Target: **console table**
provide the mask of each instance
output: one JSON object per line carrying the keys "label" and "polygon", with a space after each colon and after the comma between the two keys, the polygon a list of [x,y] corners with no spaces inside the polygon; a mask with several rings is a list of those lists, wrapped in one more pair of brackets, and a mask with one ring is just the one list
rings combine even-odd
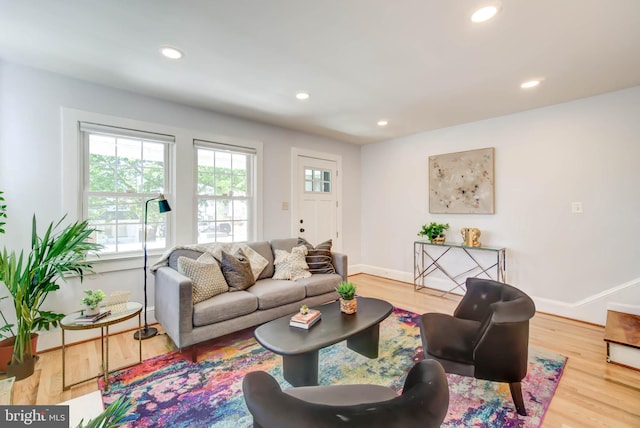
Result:
{"label": "console table", "polygon": [[[425,288],[425,278],[438,270],[453,283],[453,287],[443,293],[443,296],[459,288],[466,291],[464,285],[467,277],[480,277],[505,282],[506,260],[506,249],[491,247],[470,247],[459,244],[451,243],[438,244],[422,240],[414,241],[414,290],[418,291]],[[452,258],[453,254],[457,254],[470,262],[471,268],[458,273],[452,271],[452,267],[446,268],[443,264],[446,257]],[[479,260],[479,254],[488,253],[492,255],[489,263]]]}

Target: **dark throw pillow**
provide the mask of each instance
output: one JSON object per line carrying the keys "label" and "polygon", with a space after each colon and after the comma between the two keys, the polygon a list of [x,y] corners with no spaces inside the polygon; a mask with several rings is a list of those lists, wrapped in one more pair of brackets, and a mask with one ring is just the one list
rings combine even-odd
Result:
{"label": "dark throw pillow", "polygon": [[250,263],[243,251],[239,249],[232,255],[222,250],[220,261],[223,275],[230,289],[229,291],[235,291],[244,290],[252,286],[256,281],[252,271]]}
{"label": "dark throw pillow", "polygon": [[298,245],[303,245],[307,247],[308,253],[306,257],[306,261],[309,267],[309,272],[316,274],[320,273],[325,274],[329,274],[336,273],[335,269],[332,263],[331,246],[332,248],[332,240],[330,239],[319,244],[315,247],[309,243],[306,239],[299,237],[298,240]]}

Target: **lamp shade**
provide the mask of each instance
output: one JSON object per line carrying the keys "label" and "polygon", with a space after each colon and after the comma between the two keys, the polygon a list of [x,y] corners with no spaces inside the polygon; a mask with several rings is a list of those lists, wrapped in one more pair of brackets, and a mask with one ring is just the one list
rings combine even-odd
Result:
{"label": "lamp shade", "polygon": [[158,202],[159,208],[159,212],[162,213],[168,212],[171,211],[171,208],[168,202],[162,195]]}

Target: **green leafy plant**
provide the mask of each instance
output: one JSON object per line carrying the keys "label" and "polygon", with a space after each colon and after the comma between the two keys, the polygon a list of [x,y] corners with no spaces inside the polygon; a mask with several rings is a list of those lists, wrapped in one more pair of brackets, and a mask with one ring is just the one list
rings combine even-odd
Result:
{"label": "green leafy plant", "polygon": [[[13,325],[8,322],[4,314],[0,308],[0,316],[5,324],[0,328],[0,338],[3,339],[15,336],[15,334],[12,329]],[[8,217],[6,213],[7,207],[4,203],[5,199],[1,196],[4,192],[0,191],[0,235],[5,233],[3,226],[7,223],[1,220]],[[1,301],[9,297],[8,296],[0,297],[0,301]]]}
{"label": "green leafy plant", "polygon": [[114,428],[123,425],[127,422],[124,419],[128,412],[133,408],[133,404],[130,399],[121,396],[107,407],[102,413],[95,418],[88,421],[86,425],[84,425],[84,420],[81,420],[77,428]]}
{"label": "green leafy plant", "polygon": [[432,222],[428,225],[423,225],[421,230],[418,232],[418,236],[426,236],[431,241],[438,237],[443,236],[444,231],[449,229],[449,224],[441,224]]}
{"label": "green leafy plant", "polygon": [[64,315],[41,309],[49,293],[59,289],[58,280],[66,281],[65,274],[77,274],[82,282],[85,272],[92,272],[91,264],[85,259],[87,254],[98,250],[103,246],[91,241],[91,235],[96,231],[85,221],[77,221],[65,227],[61,227],[66,215],[57,224],[51,223],[42,237],[38,236],[35,214],[32,221],[32,231],[31,248],[27,255],[24,250],[17,253],[13,251],[9,252],[5,246],[0,254],[0,281],[4,283],[13,299],[17,322],[17,329],[11,362],[12,365],[19,365],[32,358],[33,354],[30,338],[32,332],[57,326]]}
{"label": "green leafy plant", "polygon": [[[0,328],[0,339],[3,339],[15,336],[15,334],[13,331],[13,324],[10,324],[7,320],[1,309],[0,312],[0,316],[5,324]],[[10,296],[4,296],[0,298],[0,301],[5,299],[9,297]]]}
{"label": "green leafy plant", "polygon": [[81,303],[85,305],[91,309],[97,308],[100,303],[106,296],[104,292],[101,289],[93,290],[88,289],[83,292],[87,295],[81,299]]}
{"label": "green leafy plant", "polygon": [[2,195],[4,192],[0,191],[0,234],[1,234],[5,233],[4,226],[7,223],[1,220],[7,217],[7,207],[4,203],[5,200]]}
{"label": "green leafy plant", "polygon": [[356,291],[356,287],[353,283],[346,281],[342,281],[335,289],[340,295],[343,300],[352,300],[355,296]]}

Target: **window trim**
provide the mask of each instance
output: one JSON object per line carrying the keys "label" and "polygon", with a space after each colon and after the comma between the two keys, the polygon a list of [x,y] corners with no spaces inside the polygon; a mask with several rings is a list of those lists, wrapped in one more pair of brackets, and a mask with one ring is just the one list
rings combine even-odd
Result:
{"label": "window trim", "polygon": [[[78,122],[82,164],[80,192],[80,219],[88,219],[88,200],[91,193],[90,188],[90,152],[89,148],[90,140],[90,135],[104,135],[117,138],[124,137],[164,145],[164,175],[165,189],[162,194],[171,201],[172,197],[170,191],[173,174],[171,166],[173,147],[175,143],[175,136],[140,130],[80,121]],[[136,250],[109,252],[100,253],[99,257],[107,259],[127,257],[136,257],[142,255],[142,248]],[[171,247],[170,240],[172,225],[171,217],[166,217],[166,230],[165,247],[149,249],[148,253],[160,253]],[[137,192],[130,195],[145,201],[157,197],[159,193],[141,193]],[[103,197],[124,197],[123,192],[108,192]]]}
{"label": "window trim", "polygon": [[249,241],[257,241],[262,239],[262,201],[262,186],[261,159],[262,148],[261,144],[253,144],[249,141],[231,143],[218,140],[205,140],[201,138],[194,138],[192,143],[193,147],[193,163],[194,167],[193,188],[193,215],[192,217],[194,242],[198,242],[198,200],[200,195],[198,192],[198,149],[205,149],[223,151],[234,153],[252,154],[253,157],[250,168],[247,172],[247,181],[251,180],[253,183],[251,191],[252,196],[248,197],[249,215],[249,223],[247,232]]}
{"label": "window trim", "polygon": [[[104,123],[115,126],[131,129],[144,129],[175,136],[175,142],[173,146],[170,179],[170,190],[167,190],[173,210],[165,215],[171,215],[172,229],[168,234],[167,246],[195,243],[197,226],[192,224],[194,218],[193,209],[196,203],[194,197],[194,155],[193,140],[216,141],[222,144],[250,147],[256,150],[255,170],[256,174],[255,231],[255,237],[257,241],[263,240],[264,208],[264,196],[265,178],[263,173],[264,154],[263,141],[220,135],[200,130],[184,128],[91,112],[61,106],[62,152],[62,159],[59,165],[62,170],[62,213],[68,213],[68,219],[80,218],[81,196],[79,191],[81,184],[82,176],[79,164],[81,157],[81,145],[78,122]],[[102,257],[94,261],[94,270],[98,273],[142,268],[142,255],[128,255],[117,257]],[[160,254],[149,250],[149,265],[153,264]]]}
{"label": "window trim", "polygon": [[[69,218],[84,219],[83,206],[84,197],[83,193],[85,176],[84,171],[84,160],[85,152],[80,123],[106,124],[110,127],[137,130],[153,130],[153,132],[145,132],[146,135],[173,135],[177,143],[179,129],[153,123],[62,107],[61,111],[62,145],[62,211],[69,214]],[[96,273],[127,270],[140,268],[140,260],[144,257],[141,252],[111,253],[95,256],[89,256]],[[176,144],[172,143],[169,150],[168,177],[166,196],[170,199],[175,193],[175,180]],[[167,249],[176,244],[175,230],[176,218],[175,212],[170,212],[167,221]],[[162,250],[149,251],[150,265],[161,254]]]}

